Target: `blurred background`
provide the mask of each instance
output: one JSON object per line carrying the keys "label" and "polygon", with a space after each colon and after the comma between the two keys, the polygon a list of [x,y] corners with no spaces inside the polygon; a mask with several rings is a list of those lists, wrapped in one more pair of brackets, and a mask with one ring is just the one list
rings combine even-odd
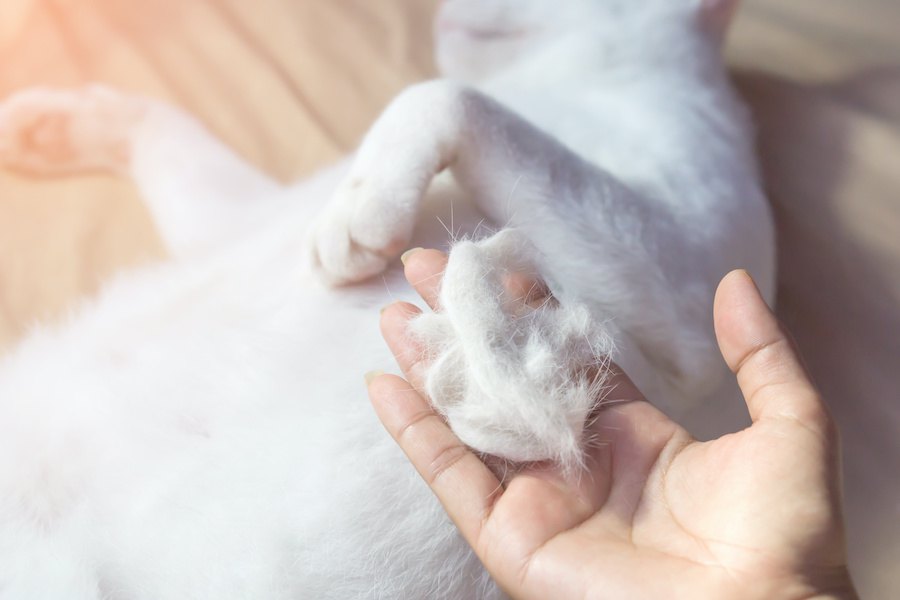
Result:
{"label": "blurred background", "polygon": [[[779,313],[790,326],[842,429],[845,453],[844,468],[852,570],[864,598],[900,598],[900,224],[900,2],[896,0],[745,0],[726,49],[736,82],[751,107],[759,128],[759,148],[768,190],[778,222],[780,266]],[[432,76],[430,22],[436,3],[419,0],[113,0],[4,0],[0,5],[0,98],[17,89],[38,85],[72,86],[96,80],[169,100],[186,108],[253,163],[284,180],[300,177],[352,150],[371,121],[395,93],[410,82]],[[0,354],[12,346],[36,322],[56,319],[118,269],[156,259],[164,255],[149,218],[128,182],[98,175],[39,181],[0,171]]]}

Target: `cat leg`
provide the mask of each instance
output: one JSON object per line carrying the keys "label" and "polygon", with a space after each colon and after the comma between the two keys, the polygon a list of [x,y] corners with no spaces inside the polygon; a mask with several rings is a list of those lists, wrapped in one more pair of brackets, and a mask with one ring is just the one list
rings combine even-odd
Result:
{"label": "cat leg", "polygon": [[443,82],[432,82],[411,87],[392,102],[370,129],[355,156],[351,168],[327,205],[314,221],[308,241],[313,266],[324,280],[335,286],[363,280],[379,273],[407,247],[412,235],[421,201],[434,176],[446,167],[456,139],[460,116],[453,87]]}
{"label": "cat leg", "polygon": [[263,211],[261,199],[276,196],[281,188],[276,182],[245,162],[208,132],[199,122],[173,106],[144,97],[125,93],[99,84],[72,90],[38,88],[26,90],[13,95],[0,104],[0,163],[10,168],[38,175],[64,175],[94,171],[103,171],[130,175],[138,187],[170,249],[176,254],[209,242],[247,221],[254,211]]}
{"label": "cat leg", "polygon": [[[604,241],[602,234],[618,237],[623,225],[652,231],[654,224],[646,220],[641,200],[610,175],[595,167],[548,135],[488,97],[472,89],[448,81],[434,81],[410,87],[390,104],[363,140],[350,171],[314,225],[310,250],[323,278],[335,284],[359,281],[379,272],[408,246],[422,200],[435,175],[449,167],[458,183],[474,198],[482,210],[498,225],[511,225],[526,231],[540,249],[565,240],[574,243],[593,238],[618,259],[632,253],[641,257],[642,240],[618,240],[619,248]],[[595,261],[588,273],[612,270],[607,279],[614,280],[633,265],[614,260]],[[576,280],[565,273],[557,279]]]}
{"label": "cat leg", "polygon": [[457,181],[496,224],[514,226],[536,246],[538,270],[561,303],[584,303],[594,315],[614,319],[621,332],[616,361],[636,378],[647,396],[662,387],[680,389],[687,398],[719,374],[719,361],[708,317],[716,280],[697,285],[680,282],[679,294],[672,294],[673,285],[662,268],[668,256],[691,251],[689,245],[675,234],[680,228],[663,206],[653,206],[610,175],[495,101],[474,90],[450,82],[438,81],[413,86],[395,99],[371,129],[362,144],[348,178],[314,225],[310,243],[314,263],[328,281],[339,284],[363,279],[379,272],[408,244],[421,201],[434,175],[448,167]]}

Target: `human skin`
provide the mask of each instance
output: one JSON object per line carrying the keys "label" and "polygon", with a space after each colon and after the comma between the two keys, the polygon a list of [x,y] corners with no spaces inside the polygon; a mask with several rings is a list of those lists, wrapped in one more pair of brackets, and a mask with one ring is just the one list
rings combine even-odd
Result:
{"label": "human skin", "polygon": [[[381,329],[406,378],[377,374],[367,376],[369,394],[378,415],[496,581],[514,599],[578,598],[738,598],[791,599],[856,597],[847,568],[841,498],[839,439],[837,429],[786,333],[766,305],[748,274],[737,270],[724,278],[715,297],[714,321],[721,352],[741,386],[753,424],[747,429],[702,443],[646,401],[626,375],[616,369],[610,397],[617,401],[599,409],[590,423],[586,467],[579,477],[565,476],[550,465],[530,465],[501,482],[476,454],[459,441],[422,394],[423,354],[406,334],[408,321],[421,311],[409,303],[393,303],[382,312]],[[406,276],[432,310],[438,310],[438,289],[447,256],[435,250],[417,250],[404,256]],[[541,289],[516,283],[523,290]]]}

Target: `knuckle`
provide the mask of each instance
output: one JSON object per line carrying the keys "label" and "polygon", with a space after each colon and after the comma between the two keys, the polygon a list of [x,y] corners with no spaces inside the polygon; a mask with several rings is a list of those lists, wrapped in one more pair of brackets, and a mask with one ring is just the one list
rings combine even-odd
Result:
{"label": "knuckle", "polygon": [[462,460],[468,452],[468,449],[457,441],[439,450],[429,464],[427,470],[426,479],[429,485],[433,485],[443,476]]}
{"label": "knuckle", "polygon": [[397,430],[396,437],[399,442],[404,446],[414,436],[423,423],[423,422],[432,417],[437,417],[432,410],[426,409],[418,412],[410,416],[404,424]]}
{"label": "knuckle", "polygon": [[759,344],[748,351],[746,355],[738,362],[734,372],[739,374],[744,371],[749,367],[758,372],[768,375],[783,365],[786,359],[792,356],[793,352],[786,338],[780,337],[777,339]]}
{"label": "knuckle", "polygon": [[435,412],[429,408],[420,411],[410,416],[406,421],[397,431],[395,437],[401,446],[408,449],[417,448],[424,439],[427,450],[419,456],[423,459],[418,463],[421,474],[429,486],[433,486],[437,481],[449,471],[469,452],[468,448],[451,435],[448,442],[436,448],[426,445],[435,438],[435,429],[439,432],[443,428],[447,428],[445,424]]}

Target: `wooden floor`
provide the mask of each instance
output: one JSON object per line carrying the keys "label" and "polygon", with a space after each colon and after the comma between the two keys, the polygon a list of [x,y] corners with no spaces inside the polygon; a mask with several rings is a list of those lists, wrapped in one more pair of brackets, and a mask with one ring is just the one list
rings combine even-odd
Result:
{"label": "wooden floor", "polygon": [[[759,124],[762,162],[779,226],[780,264],[779,312],[791,327],[841,426],[845,447],[845,475],[852,567],[865,598],[900,598],[900,336],[900,0],[746,0],[728,47],[728,57]],[[417,0],[162,0],[143,2],[138,0],[2,0],[0,10],[0,97],[17,88],[40,84],[72,85],[95,79],[169,99],[189,109],[251,161],[283,179],[318,168],[352,147],[378,110],[404,84],[431,74],[428,19],[434,4]],[[118,268],[152,259],[163,252],[143,208],[129,184],[100,176],[41,183],[0,172],[0,348],[11,346],[36,319],[53,319]]]}

